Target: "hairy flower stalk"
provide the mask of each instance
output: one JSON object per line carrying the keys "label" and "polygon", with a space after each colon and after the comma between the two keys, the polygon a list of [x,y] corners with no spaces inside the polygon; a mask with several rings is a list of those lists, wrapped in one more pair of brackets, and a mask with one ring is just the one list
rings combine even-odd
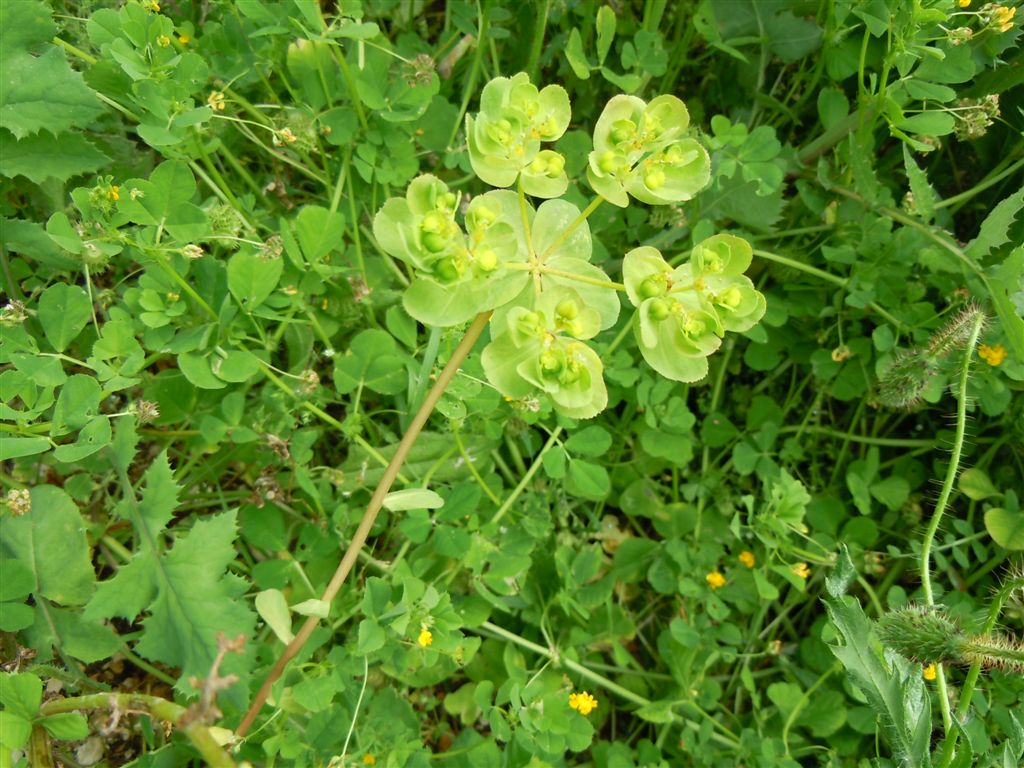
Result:
{"label": "hairy flower stalk", "polygon": [[883,643],[910,660],[922,664],[938,663],[964,665],[978,663],[984,668],[994,668],[1024,673],[1024,646],[1013,639],[997,633],[972,635],[967,633],[941,609],[915,606],[887,613],[878,620],[878,634]]}

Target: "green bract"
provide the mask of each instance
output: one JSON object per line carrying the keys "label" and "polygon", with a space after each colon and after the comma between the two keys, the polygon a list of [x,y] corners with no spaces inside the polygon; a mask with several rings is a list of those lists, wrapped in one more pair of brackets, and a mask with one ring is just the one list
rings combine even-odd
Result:
{"label": "green bract", "polygon": [[574,418],[592,418],[607,406],[607,392],[603,379],[603,366],[597,354],[581,341],[598,333],[600,320],[596,311],[587,307],[577,294],[569,289],[553,289],[541,295],[534,310],[521,306],[512,307],[492,328],[493,340],[483,351],[482,364],[489,379],[507,398],[522,399],[543,392],[548,394],[559,412]]}
{"label": "green bract", "polygon": [[415,179],[408,188],[406,199],[394,198],[387,201],[374,220],[374,234],[384,251],[414,267],[415,275],[404,297],[405,309],[417,320],[430,325],[449,326],[465,322],[478,313],[504,304],[519,292],[527,280],[525,272],[508,270],[508,263],[525,260],[525,241],[519,221],[516,195],[506,191],[494,191],[477,197],[469,204],[465,218],[466,232],[454,221],[458,198],[436,177],[426,175]]}
{"label": "green bract", "polygon": [[686,382],[696,381],[706,375],[708,368],[707,357],[718,348],[725,331],[743,331],[750,328],[763,316],[766,306],[764,297],[742,273],[751,262],[752,252],[748,243],[741,238],[730,235],[716,235],[695,246],[688,263],[672,269],[657,249],[647,246],[637,248],[626,254],[623,265],[624,281],[630,301],[638,310],[634,317],[634,327],[639,346],[646,361],[657,371],[668,378]]}
{"label": "green bract", "polygon": [[567,129],[571,115],[568,95],[561,86],[551,85],[539,90],[530,83],[528,74],[520,73],[511,78],[497,77],[485,86],[481,95],[480,111],[476,117],[466,116],[466,130],[470,159],[474,172],[486,183],[499,187],[510,187],[522,172],[525,192],[538,197],[556,197],[566,190],[568,182],[564,169],[564,158],[555,151],[541,151],[540,143],[558,140]]}
{"label": "green bract", "polygon": [[[373,230],[381,249],[409,266],[413,272],[402,302],[411,317],[432,326],[463,324],[479,313],[493,311],[483,365],[490,383],[509,399],[528,400],[545,393],[561,415],[590,419],[608,404],[601,360],[583,341],[616,324],[621,304],[616,293],[624,288],[636,310],[634,325],[643,356],[656,371],[671,379],[694,382],[708,373],[707,357],[717,349],[725,332],[749,330],[765,312],[765,299],[742,273],[751,263],[752,249],[742,238],[721,234],[699,243],[687,264],[672,269],[654,247],[639,247],[624,257],[624,286],[612,281],[602,268],[591,263],[593,243],[586,213],[563,199],[548,199],[535,209],[526,196],[557,198],[569,188],[564,155],[540,146],[563,135],[570,120],[568,96],[558,85],[537,89],[525,73],[495,79],[484,87],[478,115],[466,118],[471,167],[485,183],[504,187],[519,182],[519,193],[499,189],[475,197],[466,205],[437,177],[425,174],[411,182],[404,198],[389,199],[374,219]],[[649,102],[622,94],[611,99],[597,121],[587,175],[598,194],[620,206],[627,206],[630,196],[652,205],[688,200],[708,183],[710,165],[707,152],[695,139],[684,136],[690,122],[686,107],[676,96],[658,96]]]}
{"label": "green bract", "polygon": [[679,202],[690,199],[710,181],[710,159],[705,149],[694,139],[682,137],[689,124],[689,115],[682,101],[671,95],[658,96],[648,104],[635,96],[614,96],[607,104],[595,127],[594,136],[594,150],[589,154],[588,178],[594,190],[616,205],[626,207],[630,195],[642,202],[655,205]]}

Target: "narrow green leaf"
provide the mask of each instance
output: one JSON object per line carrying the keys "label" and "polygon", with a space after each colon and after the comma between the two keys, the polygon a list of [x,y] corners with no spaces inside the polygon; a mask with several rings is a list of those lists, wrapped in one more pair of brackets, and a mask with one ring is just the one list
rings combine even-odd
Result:
{"label": "narrow green leaf", "polygon": [[590,64],[583,50],[582,40],[578,28],[573,28],[569,37],[568,43],[565,49],[566,58],[575,75],[579,78],[585,80],[589,79],[590,75]]}
{"label": "narrow green leaf", "polygon": [[395,512],[416,509],[435,509],[444,506],[444,499],[435,492],[428,489],[418,488],[390,492],[383,501],[383,506],[390,511]]}

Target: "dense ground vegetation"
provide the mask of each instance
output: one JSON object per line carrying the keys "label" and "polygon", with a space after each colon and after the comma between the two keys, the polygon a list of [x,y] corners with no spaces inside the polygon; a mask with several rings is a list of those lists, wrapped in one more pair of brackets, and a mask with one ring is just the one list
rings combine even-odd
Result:
{"label": "dense ground vegetation", "polygon": [[743,0],[327,1],[9,0],[0,5],[0,267],[0,482],[0,766],[510,766],[1018,766],[1024,758],[1024,398],[1024,56],[1019,45],[1024,14],[1009,0]]}

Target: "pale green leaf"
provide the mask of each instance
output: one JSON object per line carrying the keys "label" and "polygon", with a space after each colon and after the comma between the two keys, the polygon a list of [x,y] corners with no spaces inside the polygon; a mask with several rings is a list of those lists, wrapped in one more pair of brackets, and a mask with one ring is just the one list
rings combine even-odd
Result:
{"label": "pale green leaf", "polygon": [[413,488],[390,492],[383,501],[383,506],[390,511],[395,512],[417,509],[435,509],[444,506],[444,499],[434,491],[422,488]]}
{"label": "pale green leaf", "polygon": [[20,517],[5,519],[0,534],[0,540],[7,551],[32,569],[36,584],[33,591],[51,601],[65,605],[83,605],[93,592],[94,576],[84,522],[77,506],[66,492],[53,486],[41,485],[31,489],[31,511]]}
{"label": "pale green leaf", "polygon": [[1001,508],[993,508],[986,511],[984,519],[986,529],[993,540],[1003,548],[1011,550],[1024,550],[1024,511],[1012,511]]}
{"label": "pale green leaf", "polygon": [[286,600],[282,592],[276,589],[267,589],[258,593],[255,598],[255,607],[260,616],[281,642],[287,645],[293,638],[291,614]]}
{"label": "pale green leaf", "polygon": [[310,599],[291,606],[291,610],[300,615],[307,616],[315,616],[321,619],[325,619],[329,616],[330,610],[330,603],[326,601],[317,599]]}

